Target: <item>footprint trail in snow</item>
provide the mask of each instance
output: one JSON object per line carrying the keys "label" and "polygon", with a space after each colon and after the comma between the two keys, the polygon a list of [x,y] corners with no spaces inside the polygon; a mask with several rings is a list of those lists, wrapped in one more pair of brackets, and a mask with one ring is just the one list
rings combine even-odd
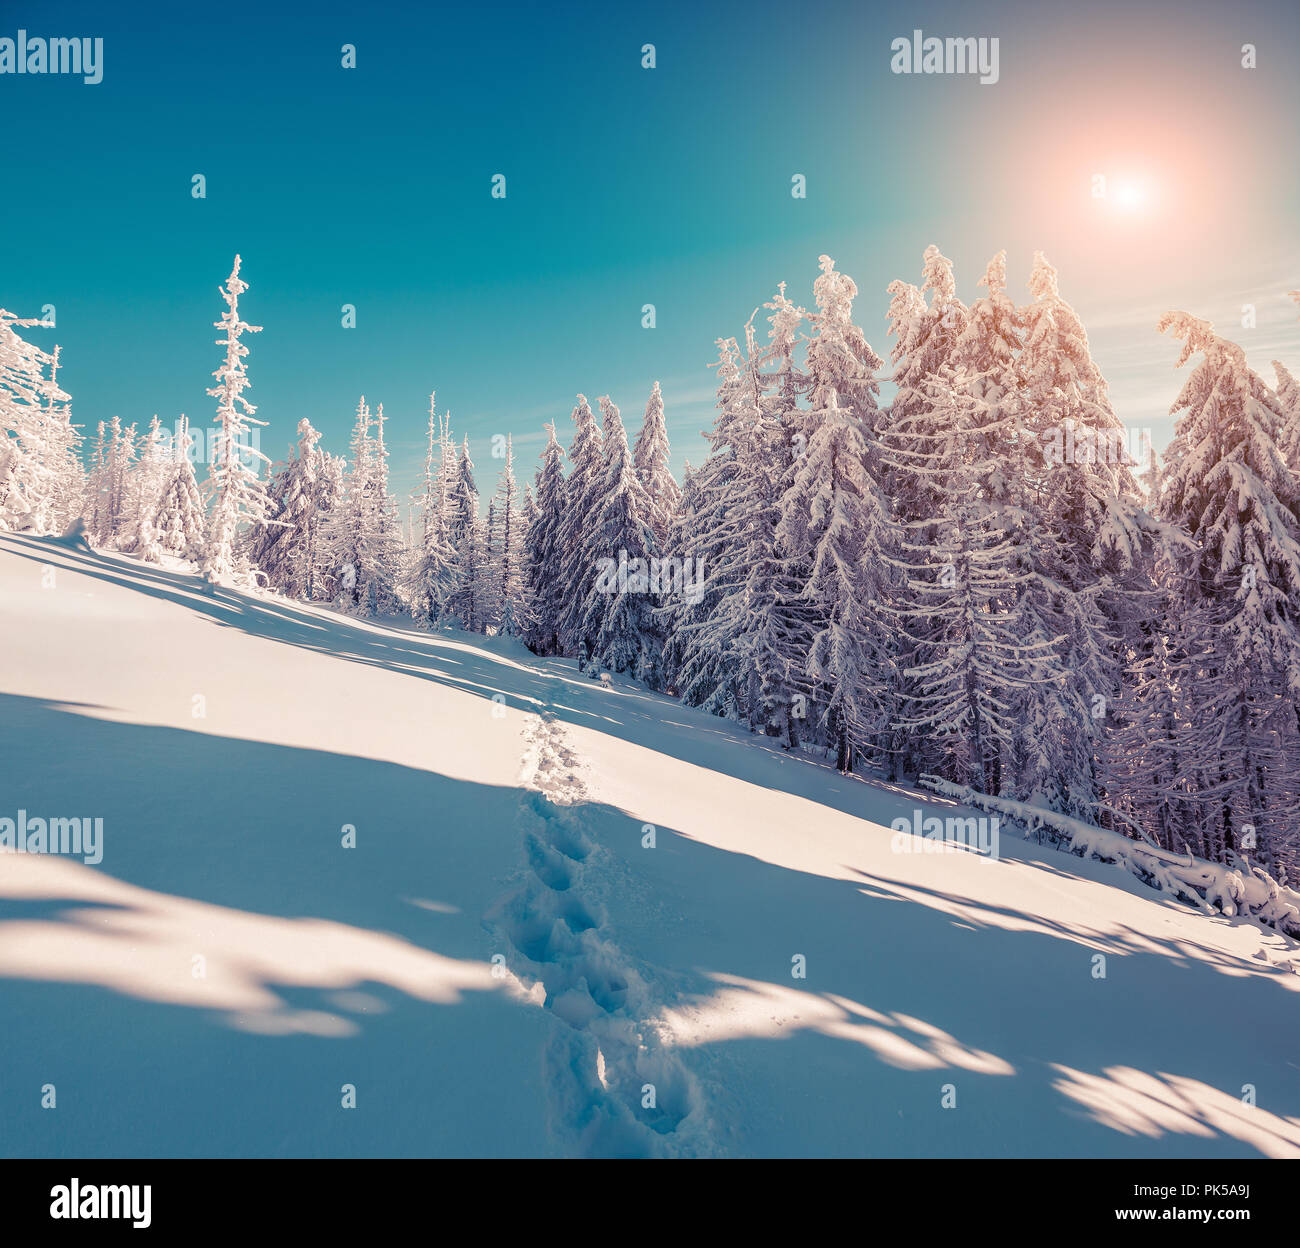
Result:
{"label": "footprint trail in snow", "polygon": [[519,814],[525,864],[523,883],[494,908],[486,923],[512,945],[511,968],[522,980],[540,985],[555,1025],[543,1058],[553,1133],[560,1150],[569,1155],[634,1157],[696,1155],[710,1152],[700,1088],[654,1018],[659,1002],[651,969],[637,965],[610,937],[604,912],[589,883],[613,863],[592,832],[597,817],[581,775],[581,765],[562,728],[548,710],[529,729],[521,779],[526,789]]}

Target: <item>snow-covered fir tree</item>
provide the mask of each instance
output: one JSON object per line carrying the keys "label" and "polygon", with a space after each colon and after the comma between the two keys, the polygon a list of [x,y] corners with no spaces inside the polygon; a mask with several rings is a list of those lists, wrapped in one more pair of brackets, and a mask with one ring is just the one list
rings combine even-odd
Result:
{"label": "snow-covered fir tree", "polygon": [[1044,517],[1060,538],[1055,572],[1063,583],[1076,588],[1091,584],[1100,574],[1119,576],[1139,562],[1145,541],[1152,528],[1141,508],[1126,431],[1110,404],[1105,380],[1091,356],[1086,332],[1073,308],[1059,295],[1056,271],[1038,251],[1029,283],[1035,300],[1021,310],[1025,335],[1020,367],[1035,425],[1031,431],[1045,448]]}
{"label": "snow-covered fir tree", "polygon": [[[888,490],[896,520],[909,527],[913,543],[925,540],[924,520],[936,516],[946,497],[947,482],[935,468],[935,454],[952,432],[945,423],[952,411],[948,388],[957,383],[1001,417],[997,426],[1008,434],[1000,458],[1008,467],[990,479],[989,486],[997,501],[1022,506],[1025,500],[1015,493],[1018,476],[1009,467],[1020,452],[1017,433],[1024,402],[1018,361],[1020,320],[1014,301],[1006,294],[1005,252],[994,257],[980,283],[990,293],[963,312],[961,332],[943,340],[944,352],[938,354],[940,325],[917,288],[904,283],[892,283],[891,330],[898,338],[892,354],[899,391],[881,425],[881,482]],[[942,289],[950,290],[950,272],[940,269]],[[928,352],[916,345],[927,331]]]}
{"label": "snow-covered fir tree", "polygon": [[107,428],[104,421],[99,421],[91,449],[90,464],[86,476],[85,489],[82,510],[88,532],[99,541],[107,523],[107,473],[108,453]]}
{"label": "snow-covered fir tree", "polygon": [[305,416],[298,422],[298,442],[287,460],[272,476],[267,489],[271,511],[265,523],[254,528],[249,536],[249,559],[263,574],[268,586],[301,601],[325,600],[331,597],[336,575],[329,543],[329,531],[342,487],[343,467],[340,461],[320,447],[320,434]]}
{"label": "snow-covered fir tree", "polygon": [[415,619],[432,626],[441,618],[454,580],[455,554],[449,535],[449,505],[455,477],[449,412],[439,417],[436,410],[435,394],[431,394],[427,438],[427,451],[417,506],[420,516],[418,538],[413,542],[406,582],[410,610]]}
{"label": "snow-covered fir tree", "polygon": [[827,737],[835,749],[838,770],[851,772],[860,753],[868,749],[882,750],[891,704],[891,658],[882,614],[881,559],[888,519],[886,507],[867,468],[869,415],[864,419],[858,407],[841,407],[834,386],[822,384],[813,393],[816,429],[790,489],[783,500],[778,535],[781,545],[809,568],[802,595],[817,606],[816,628],[805,664]]}
{"label": "snow-covered fir tree", "polygon": [[490,622],[498,632],[512,636],[520,634],[523,591],[523,554],[524,530],[521,518],[516,478],[514,474],[512,437],[507,435],[505,445],[505,459],[489,513],[488,536],[490,554],[488,574],[491,599]]}
{"label": "snow-covered fir tree", "polygon": [[78,427],[72,422],[69,396],[58,385],[61,349],[56,343],[51,354],[50,373],[44,384],[47,459],[51,489],[46,521],[53,532],[64,532],[81,515],[86,485],[85,471],[80,456],[82,436]]}
{"label": "snow-covered fir tree", "polygon": [[660,384],[656,379],[646,407],[643,424],[635,442],[633,456],[636,470],[650,503],[650,522],[658,544],[663,548],[671,521],[680,503],[681,491],[669,468],[670,450],[664,416],[664,407]]}
{"label": "snow-covered fir tree", "polygon": [[1195,708],[1185,701],[1178,674],[1182,666],[1173,637],[1172,561],[1165,546],[1156,567],[1158,586],[1149,602],[1150,613],[1126,654],[1121,697],[1110,712],[1110,725],[1100,744],[1099,753],[1107,800],[1101,821],[1116,823],[1120,829],[1180,853],[1193,842],[1200,852],[1207,848],[1200,833],[1203,816],[1187,790],[1189,774],[1185,715],[1195,715]]}
{"label": "snow-covered fir tree", "polygon": [[484,524],[479,514],[479,496],[467,436],[463,440],[450,501],[448,537],[454,556],[451,584],[446,603],[446,613],[467,631],[483,631],[489,590],[486,573]]}
{"label": "snow-covered fir tree", "polygon": [[567,593],[563,575],[565,561],[564,534],[568,498],[563,470],[564,451],[557,439],[554,423],[547,423],[548,439],[536,474],[533,512],[526,533],[523,563],[523,598],[525,615],[522,636],[528,646],[539,655],[559,654],[561,621],[567,604]]}
{"label": "snow-covered fir tree", "polygon": [[704,571],[705,591],[697,602],[681,605],[672,613],[673,633],[665,655],[673,677],[687,701],[743,722],[792,746],[799,739],[799,720],[818,717],[809,705],[816,692],[809,682],[807,664],[814,637],[821,626],[821,605],[804,593],[810,570],[803,551],[783,548],[778,535],[785,500],[792,497],[795,480],[819,421],[813,410],[799,406],[800,396],[814,388],[811,369],[840,370],[846,390],[858,397],[858,384],[877,360],[849,315],[856,287],[823,255],[816,289],[826,337],[808,352],[809,372],[800,371],[793,360],[807,313],[787,298],[784,282],[766,306],[770,328],[767,346],[757,347],[752,317],[746,326],[743,352],[733,339],[720,340],[718,416],[709,438],[712,453],[693,481],[692,551],[697,571]]}
{"label": "snow-covered fir tree", "polygon": [[224,332],[217,344],[225,347],[225,358],[214,374],[218,384],[207,392],[218,400],[216,420],[218,428],[208,482],[212,503],[209,534],[205,550],[203,572],[210,581],[223,582],[245,571],[236,555],[236,544],[242,525],[262,522],[268,509],[264,483],[260,478],[260,464],[270,462],[250,441],[251,426],[266,424],[253,418],[256,409],[243,395],[250,382],[244,361],[249,349],[241,342],[242,334],[261,332],[261,327],[248,324],[239,316],[239,297],[249,286],[239,276],[242,258],[236,255],[230,276],[221,292],[228,309],[213,326]]}
{"label": "snow-covered fir tree", "polygon": [[351,442],[349,462],[343,476],[342,498],[332,510],[328,528],[328,544],[338,598],[347,608],[367,616],[396,610],[400,557],[395,508],[387,490],[387,456],[382,430],[363,395],[358,403]]}
{"label": "snow-covered fir tree", "polygon": [[[968,311],[957,295],[951,262],[932,244],[924,252],[921,288],[897,280],[890,285],[890,333],[897,337],[891,356],[894,367],[891,379],[898,389],[890,405],[889,424],[920,417],[933,400],[929,382],[952,357],[957,342],[967,325]],[[908,511],[906,494],[896,505],[896,513],[904,522],[914,518]],[[919,510],[928,514],[933,508],[918,499]],[[897,494],[891,481],[884,481],[892,498]]]}
{"label": "snow-covered fir tree", "polygon": [[749,483],[743,562],[748,568],[742,603],[748,622],[739,647],[743,662],[744,700],[750,727],[782,740],[787,749],[800,743],[799,722],[806,717],[811,675],[806,661],[814,645],[814,623],[821,615],[804,592],[811,571],[804,551],[791,551],[777,538],[784,495],[793,488],[807,452],[808,429],[798,399],[812,382],[794,363],[806,311],[788,299],[782,282],[774,298],[763,306],[769,310],[769,344],[757,357],[747,331],[751,363],[746,370],[759,415],[747,458]]}
{"label": "snow-covered fir tree", "polygon": [[110,422],[104,473],[104,528],[98,535],[100,541],[109,545],[119,545],[125,536],[129,534],[131,525],[129,485],[132,467],[137,455],[135,424],[123,428],[119,418],[115,415]]}
{"label": "snow-covered fir tree", "polygon": [[755,480],[751,471],[754,439],[760,428],[754,370],[742,370],[743,358],[735,338],[719,339],[717,415],[709,433],[710,455],[685,486],[678,519],[668,534],[674,556],[693,569],[705,570],[701,593],[677,597],[666,606],[670,633],[663,657],[664,677],[685,703],[737,721],[746,717],[744,689],[746,681],[737,642],[749,626],[744,611],[744,589],[750,568],[746,560],[749,526],[736,512],[753,510],[743,502]]}
{"label": "snow-covered fir tree", "polygon": [[386,420],[382,402],[376,410],[374,425],[375,435],[369,458],[371,473],[366,492],[372,537],[371,544],[370,609],[372,613],[386,615],[401,610],[400,585],[405,554],[396,500],[389,490],[389,454],[385,430]]}
{"label": "snow-covered fir tree", "polygon": [[16,330],[43,324],[39,319],[24,319],[0,308],[0,529],[28,530],[41,534],[63,526],[66,491],[74,487],[71,458],[75,458],[76,436],[67,421],[64,409],[70,398],[56,385],[57,357],[26,341]]}
{"label": "snow-covered fir tree", "polygon": [[584,669],[593,675],[603,670],[628,672],[655,688],[660,685],[662,636],[655,615],[658,593],[652,562],[658,560],[658,549],[650,522],[651,503],[637,474],[618,407],[606,396],[601,396],[603,471],[597,482],[589,522],[584,538],[583,564],[592,570],[592,582],[582,606],[579,634]]}
{"label": "snow-covered fir tree", "polygon": [[568,453],[570,468],[565,487],[566,500],[561,538],[563,584],[566,588],[566,605],[559,621],[560,643],[566,652],[583,657],[589,652],[590,639],[581,634],[586,600],[597,571],[588,561],[587,536],[592,530],[595,509],[601,499],[605,465],[601,430],[584,395],[580,394],[572,413],[575,429]]}
{"label": "snow-covered fir tree", "polygon": [[1024,594],[1033,574],[1019,566],[1008,510],[994,501],[991,486],[1000,470],[999,455],[1015,432],[1007,415],[974,395],[968,378],[948,363],[928,382],[925,409],[935,417],[918,426],[919,449],[908,470],[944,482],[936,514],[908,524],[909,537],[899,543],[908,594],[890,608],[910,643],[908,677],[912,683],[898,723],[921,736],[920,760],[945,778],[995,795],[1004,788],[1004,771],[1019,739],[1020,694],[1029,687],[1061,683],[1052,638],[1043,637],[1024,608]]}
{"label": "snow-covered fir tree", "polygon": [[1281,362],[1273,361],[1273,366],[1277,380],[1276,393],[1284,420],[1279,436],[1279,445],[1293,471],[1300,472],[1300,382]]}
{"label": "snow-covered fir tree", "polygon": [[1158,327],[1183,341],[1180,365],[1200,356],[1173,407],[1178,417],[1158,506],[1160,517],[1184,529],[1196,544],[1172,585],[1175,675],[1186,703],[1180,758],[1184,787],[1200,808],[1199,850],[1218,860],[1242,851],[1269,866],[1294,871],[1300,844],[1295,828],[1300,799],[1300,483],[1277,443],[1286,420],[1277,396],[1247,365],[1242,348],[1214,333],[1211,324],[1181,311],[1163,315]]}
{"label": "snow-covered fir tree", "polygon": [[[1069,679],[1049,688],[1054,705],[1025,716],[1021,792],[1041,794],[1051,806],[1087,817],[1099,795],[1095,763],[1099,733],[1108,730],[1107,708],[1120,694],[1124,650],[1135,643],[1149,610],[1149,557],[1159,530],[1144,510],[1125,430],[1111,407],[1104,378],[1091,356],[1086,332],[1073,309],[1059,294],[1056,270],[1036,251],[1029,286],[1035,300],[1020,311],[1025,341],[1019,362],[1028,414],[1025,442],[1039,457],[1030,460],[1032,521],[1021,541],[1037,577],[1030,597],[1047,628],[1062,636],[1058,660]],[[1044,743],[1053,743],[1055,758],[1045,757]]]}
{"label": "snow-covered fir tree", "polygon": [[858,293],[856,285],[851,278],[835,269],[833,259],[823,254],[819,259],[820,273],[813,286],[817,311],[811,316],[814,332],[807,349],[805,368],[813,405],[812,424],[815,429],[820,423],[820,413],[831,409],[823,405],[832,390],[837,394],[837,410],[843,410],[858,421],[865,437],[873,437],[877,430],[879,385],[875,375],[884,364],[853,319],[853,303]]}
{"label": "snow-covered fir tree", "polygon": [[687,702],[744,722],[790,746],[799,740],[798,722],[807,716],[810,693],[807,662],[817,628],[818,608],[803,592],[808,573],[803,552],[784,550],[777,539],[783,496],[788,496],[816,425],[797,400],[811,382],[793,363],[805,311],[786,298],[784,283],[769,303],[769,345],[757,348],[752,318],[746,327],[744,355],[734,339],[719,340],[717,419],[709,436],[711,456],[684,486],[681,515],[669,531],[672,548],[689,556],[703,589],[693,600],[671,604],[671,634],[665,650],[665,671]]}
{"label": "snow-covered fir tree", "polygon": [[877,436],[881,427],[876,372],[884,365],[852,318],[857,286],[823,254],[814,287],[815,309],[805,363],[806,386],[811,404],[807,426],[810,433],[781,502],[777,534],[782,551],[799,571],[800,597],[812,609],[806,624],[812,631],[804,664],[816,707],[817,720],[835,750],[840,770],[852,770],[856,757],[870,745],[879,763],[883,758],[894,667],[880,613],[884,601],[889,514],[878,485]]}
{"label": "snow-covered fir tree", "polygon": [[482,526],[483,541],[482,616],[485,631],[494,631],[501,606],[499,580],[498,542],[500,537],[497,522],[495,497],[490,497],[488,501],[487,514]]}
{"label": "snow-covered fir tree", "polygon": [[152,503],[145,504],[136,526],[133,548],[138,557],[151,562],[161,562],[163,556],[194,562],[202,561],[207,519],[191,456],[193,441],[186,418],[182,415],[178,423],[175,438],[162,441],[161,469]]}
{"label": "snow-covered fir tree", "polygon": [[329,543],[341,602],[352,610],[361,609],[368,600],[367,580],[371,559],[372,534],[368,509],[367,486],[371,476],[371,412],[363,394],[358,402],[343,483],[343,494],[329,524]]}
{"label": "snow-covered fir tree", "polygon": [[[888,408],[877,417],[878,438],[869,448],[870,468],[891,509],[893,549],[880,552],[883,588],[889,601],[900,609],[914,606],[905,568],[936,535],[925,528],[942,506],[944,483],[932,469],[939,418],[935,410],[935,377],[949,364],[968,323],[968,311],[958,298],[950,261],[932,244],[923,255],[922,287],[897,279],[889,285],[889,333],[895,340],[890,355],[896,392]],[[915,774],[924,767],[920,736],[905,726],[913,678],[906,674],[917,663],[915,633],[899,629],[891,636],[893,729],[887,749],[894,778]],[[905,552],[899,544],[905,540],[914,549]]]}
{"label": "snow-covered fir tree", "polygon": [[154,547],[153,523],[157,514],[157,506],[174,452],[170,437],[162,428],[160,418],[155,413],[140,443],[138,459],[128,474],[126,516],[119,543],[121,549],[157,562],[157,552]]}
{"label": "snow-covered fir tree", "polygon": [[132,533],[131,503],[129,486],[136,453],[134,426],[123,428],[119,417],[115,415],[107,425],[100,421],[92,458],[92,466],[87,480],[84,510],[90,534],[98,544],[116,547]]}

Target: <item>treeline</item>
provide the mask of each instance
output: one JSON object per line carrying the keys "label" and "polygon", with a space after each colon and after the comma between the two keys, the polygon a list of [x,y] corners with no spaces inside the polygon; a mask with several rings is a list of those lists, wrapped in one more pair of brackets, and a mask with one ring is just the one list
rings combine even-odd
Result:
{"label": "treeline", "polygon": [[516,635],[538,654],[573,656],[588,674],[617,670],[785,743],[831,751],[838,766],[911,781],[924,774],[1074,816],[1174,850],[1234,864],[1242,854],[1284,876],[1300,853],[1300,390],[1281,363],[1272,386],[1247,367],[1244,352],[1194,316],[1169,312],[1158,327],[1183,341],[1181,364],[1195,362],[1176,402],[1176,434],[1163,459],[1137,464],[1077,315],[1059,293],[1056,270],[1037,253],[1023,306],[1007,293],[1004,252],[992,260],[971,305],[960,300],[949,260],[929,247],[919,286],[897,280],[889,288],[891,402],[882,403],[878,379],[887,369],[854,320],[855,284],[823,255],[810,311],[788,299],[784,283],[737,337],[719,339],[717,412],[704,464],[674,480],[658,383],[633,444],[612,399],[578,400],[566,451],[552,426],[533,483],[519,495],[508,438],[495,491],[483,507],[469,451],[431,401],[425,469],[405,532],[389,484],[384,412],[360,402],[348,458],[331,455],[304,419],[295,452],[263,482],[248,438],[254,410],[246,400],[239,261],[226,287],[215,443],[204,498],[185,447],[190,435],[101,426],[84,480],[56,362],[15,333],[24,322],[0,311],[0,394],[8,436],[0,448],[0,525],[45,533],[82,517],[92,540],[152,559],[191,559],[216,580],[254,579],[290,596],[372,615],[405,611],[424,624]]}

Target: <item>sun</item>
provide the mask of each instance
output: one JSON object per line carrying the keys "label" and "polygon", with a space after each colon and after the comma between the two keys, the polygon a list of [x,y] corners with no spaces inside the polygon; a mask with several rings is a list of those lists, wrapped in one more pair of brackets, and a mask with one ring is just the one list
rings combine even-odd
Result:
{"label": "sun", "polygon": [[1126,184],[1119,187],[1115,194],[1115,200],[1120,208],[1131,211],[1140,208],[1145,201],[1146,196],[1142,187],[1136,184]]}

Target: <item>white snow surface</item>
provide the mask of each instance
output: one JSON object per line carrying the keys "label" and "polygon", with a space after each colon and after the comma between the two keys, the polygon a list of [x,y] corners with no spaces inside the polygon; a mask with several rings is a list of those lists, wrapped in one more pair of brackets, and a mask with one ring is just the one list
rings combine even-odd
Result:
{"label": "white snow surface", "polygon": [[1202,913],[1110,866],[1003,834],[999,858],[901,851],[893,819],[978,813],[937,795],[849,777],[616,676],[611,689],[508,641],[355,620],[276,597],[203,586],[195,575],[46,539],[0,536],[0,816],[103,818],[103,862],[34,854],[0,854],[0,1156],[1300,1156],[1300,952],[1295,941],[1246,918]]}

